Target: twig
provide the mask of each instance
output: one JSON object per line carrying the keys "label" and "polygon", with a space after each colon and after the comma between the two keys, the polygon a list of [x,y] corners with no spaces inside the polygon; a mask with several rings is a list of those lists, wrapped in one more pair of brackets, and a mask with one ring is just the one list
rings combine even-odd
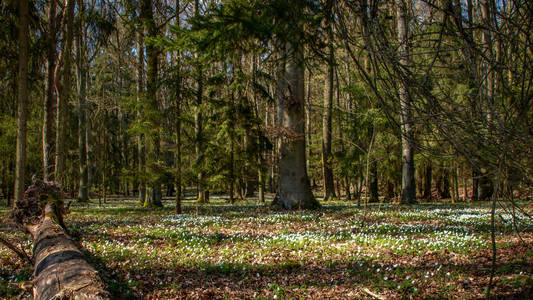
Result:
{"label": "twig", "polygon": [[4,244],[5,246],[17,254],[21,260],[28,262],[31,266],[33,263],[33,262],[29,256],[23,251],[19,249],[14,245],[5,239],[1,236],[0,237],[0,243]]}
{"label": "twig", "polygon": [[367,288],[363,288],[362,290],[369,295],[375,298],[380,300],[384,300],[386,299],[385,297],[375,293],[371,291]]}

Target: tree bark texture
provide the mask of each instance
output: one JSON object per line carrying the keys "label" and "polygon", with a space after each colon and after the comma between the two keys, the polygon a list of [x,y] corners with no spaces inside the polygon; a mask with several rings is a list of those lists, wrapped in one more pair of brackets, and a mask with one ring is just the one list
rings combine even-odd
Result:
{"label": "tree bark texture", "polygon": [[59,89],[56,124],[56,145],[55,172],[56,180],[61,183],[65,183],[65,147],[66,125],[66,115],[67,103],[69,99],[71,91],[71,64],[72,58],[71,54],[74,29],[74,16],[75,0],[66,0],[66,24],[65,31],[63,34],[65,37],[65,45],[63,53],[64,61],[62,71],[62,80],[61,89]]}
{"label": "tree bark texture", "polygon": [[[87,79],[85,43],[84,25],[80,22],[80,34],[79,32],[76,39],[77,79],[78,101],[78,143],[79,165],[79,190],[78,199],[82,202],[88,201],[88,171],[86,135],[86,101]],[[78,0],[78,8],[83,14],[83,0]]]}
{"label": "tree bark texture", "polygon": [[370,193],[370,197],[369,202],[378,202],[379,200],[378,178],[377,162],[375,159],[371,164],[371,170]]}
{"label": "tree bark texture", "polygon": [[[137,118],[142,119],[142,105],[144,90],[144,29],[140,25],[137,34],[137,83],[136,87],[137,105]],[[146,180],[145,176],[146,168],[145,169],[146,162],[145,137],[142,132],[138,137],[138,143],[137,147],[138,153],[138,170],[141,174],[139,182],[139,203],[144,204],[146,200]]]}
{"label": "tree bark texture", "polygon": [[431,196],[432,178],[432,167],[431,162],[427,162],[425,167],[424,174],[424,179],[423,184],[424,182],[423,189],[422,198],[426,199],[427,200],[431,200],[432,194]]}
{"label": "tree bark texture", "polygon": [[24,189],[26,156],[26,139],[27,125],[26,106],[28,102],[28,66],[29,44],[29,31],[28,0],[20,0],[19,5],[19,14],[20,18],[19,31],[19,55],[18,78],[18,108],[17,131],[16,158],[15,183],[14,191],[15,195],[15,203],[23,198]]}
{"label": "tree bark texture", "polygon": [[326,78],[325,82],[324,97],[323,128],[322,153],[322,167],[324,183],[324,200],[326,201],[336,197],[334,185],[334,180],[331,161],[332,155],[331,156],[332,133],[332,107],[334,83],[334,71],[333,60],[334,58],[333,47],[331,44],[328,48],[328,57]]}
{"label": "tree bark texture", "polygon": [[[182,91],[182,84],[181,75],[179,75],[176,90],[176,110],[176,148],[176,179],[175,183],[176,187],[176,205],[175,210],[176,214],[182,214],[182,177],[181,166],[182,162],[181,143],[181,138],[182,122],[181,118],[182,104],[182,97],[181,99]],[[181,1],[177,0],[175,4],[176,18],[175,23],[175,27],[176,25],[179,29],[181,26],[180,9],[180,2]],[[177,66],[179,72],[181,72],[181,55],[179,51],[175,52],[175,62]]]}
{"label": "tree bark texture", "polygon": [[283,81],[280,97],[281,136],[280,145],[279,171],[278,188],[273,204],[285,209],[311,209],[318,208],[320,205],[313,195],[311,190],[306,168],[305,130],[304,129],[305,120],[304,115],[304,82],[303,49],[301,45],[294,41],[287,44],[287,60],[285,77],[280,79]]}
{"label": "tree bark texture", "polygon": [[478,172],[475,168],[472,173],[472,192],[471,201],[474,202],[479,200],[479,175],[480,177],[479,170]]}
{"label": "tree bark texture", "polygon": [[[411,108],[411,99],[409,93],[407,81],[405,77],[400,79],[399,90],[401,125],[402,157],[402,188],[401,203],[406,204],[410,204],[416,202],[416,194],[413,139]],[[399,62],[403,68],[407,68],[409,64],[408,25],[408,10],[406,0],[397,0],[397,29],[399,46],[398,49]]]}
{"label": "tree bark texture", "polygon": [[31,234],[34,242],[32,259],[34,263],[33,295],[35,300],[64,299],[92,299],[97,300],[110,299],[109,293],[105,290],[105,286],[98,273],[88,262],[74,240],[67,234],[63,221],[64,208],[62,199],[63,195],[57,183],[45,181],[36,180],[32,186],[28,188],[22,200],[17,202],[15,207],[10,216],[19,226]]}
{"label": "tree bark texture", "polygon": [[[490,0],[480,0],[482,19],[484,26],[482,34],[482,43],[486,60],[481,64],[482,68],[482,79],[484,79],[481,86],[482,92],[482,98],[484,98],[484,116],[486,120],[489,137],[487,138],[493,138],[493,120],[495,79],[490,60],[494,58],[493,49],[493,41],[491,32],[492,24],[492,8],[495,4]],[[489,200],[492,196],[494,187],[488,171],[489,170],[483,169],[481,171],[479,199],[482,200]]]}
{"label": "tree bark texture", "polygon": [[55,79],[56,57],[56,9],[57,5],[56,0],[51,0],[49,9],[48,28],[46,33],[47,55],[45,86],[45,95],[43,113],[43,131],[42,135],[43,163],[43,177],[45,180],[49,180],[53,178],[53,142],[53,134],[52,129],[53,125],[54,113],[53,107],[54,101]]}

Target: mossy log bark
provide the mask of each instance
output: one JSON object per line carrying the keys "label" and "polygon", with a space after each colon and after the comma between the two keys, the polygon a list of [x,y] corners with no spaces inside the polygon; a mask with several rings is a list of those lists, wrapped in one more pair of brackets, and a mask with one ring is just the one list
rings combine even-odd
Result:
{"label": "mossy log bark", "polygon": [[34,264],[33,294],[35,300],[62,299],[109,299],[109,295],[98,273],[88,262],[75,242],[67,233],[61,217],[65,211],[61,197],[61,193],[58,184],[44,181],[36,181],[26,192],[22,201],[17,202],[17,206],[13,211],[11,217],[25,230],[33,237],[34,243],[32,260]]}

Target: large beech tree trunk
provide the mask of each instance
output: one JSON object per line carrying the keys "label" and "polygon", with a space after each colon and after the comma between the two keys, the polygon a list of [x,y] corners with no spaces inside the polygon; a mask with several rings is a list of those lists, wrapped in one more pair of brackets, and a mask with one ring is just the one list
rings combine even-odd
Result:
{"label": "large beech tree trunk", "polygon": [[[416,202],[416,196],[414,170],[414,152],[411,109],[411,101],[406,80],[402,78],[400,82],[399,90],[400,104],[401,130],[402,154],[402,189],[401,204],[411,204]],[[408,9],[406,0],[397,0],[397,19],[398,41],[399,42],[398,53],[402,67],[407,68],[409,64],[409,51],[408,38],[409,34],[408,19]]]}
{"label": "large beech tree trunk", "polygon": [[35,300],[48,299],[109,299],[109,294],[105,289],[104,284],[97,271],[90,265],[77,245],[67,233],[63,221],[63,215],[65,211],[62,200],[62,193],[57,183],[37,180],[25,193],[24,198],[16,203],[15,207],[11,214],[11,218],[32,236],[34,242],[33,255],[34,269],[33,292]]}
{"label": "large beech tree trunk", "polygon": [[286,74],[282,86],[280,98],[280,119],[282,134],[280,148],[278,188],[276,196],[272,204],[287,209],[312,209],[320,207],[319,203],[314,197],[311,190],[306,168],[305,132],[304,127],[304,79],[303,56],[303,47],[297,42],[287,43],[287,54]]}

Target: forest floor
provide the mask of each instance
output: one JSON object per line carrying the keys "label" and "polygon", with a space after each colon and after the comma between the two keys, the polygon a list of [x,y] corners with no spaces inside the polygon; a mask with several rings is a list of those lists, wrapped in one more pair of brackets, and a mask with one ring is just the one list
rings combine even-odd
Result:
{"label": "forest floor", "polygon": [[[184,214],[177,216],[173,213],[173,201],[165,201],[165,208],[149,210],[139,207],[135,199],[113,200],[100,207],[96,201],[84,206],[73,205],[66,221],[73,235],[84,247],[90,260],[102,274],[115,299],[308,299],[334,299],[373,298],[372,293],[385,299],[436,298],[476,299],[484,297],[490,274],[490,209],[488,203],[472,204],[420,204],[409,207],[372,204],[366,210],[348,202],[327,202],[320,211],[272,211],[270,207],[250,202],[239,202],[231,207],[222,199],[214,198],[210,204],[198,205],[190,200],[184,202]],[[516,234],[511,215],[501,207],[497,211],[497,227],[498,261],[496,270],[494,294],[500,298],[519,299],[533,298],[533,220],[521,214],[517,224],[521,235]],[[20,293],[17,284],[31,279],[32,269],[0,244],[0,298],[16,298]],[[0,234],[31,252],[28,236],[14,230],[7,222],[8,208],[0,208]]]}

